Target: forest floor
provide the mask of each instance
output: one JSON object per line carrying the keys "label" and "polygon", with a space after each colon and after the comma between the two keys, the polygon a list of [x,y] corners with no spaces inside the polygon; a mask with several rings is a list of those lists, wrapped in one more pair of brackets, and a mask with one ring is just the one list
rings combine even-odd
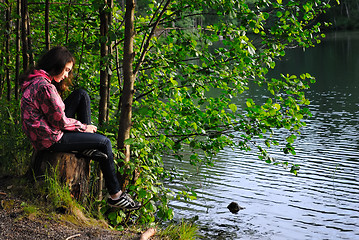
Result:
{"label": "forest floor", "polygon": [[39,211],[26,200],[28,199],[24,199],[26,194],[20,194],[26,190],[21,190],[21,186],[14,186],[15,183],[14,178],[6,177],[1,177],[0,182],[0,240],[24,239],[29,240],[49,239],[78,240],[92,239],[105,240],[115,239],[124,240],[135,240],[144,239],[142,233],[133,230],[117,231],[110,229],[105,222],[98,221],[97,224],[89,224],[79,221],[75,223],[64,218],[63,214],[57,213],[46,213]]}

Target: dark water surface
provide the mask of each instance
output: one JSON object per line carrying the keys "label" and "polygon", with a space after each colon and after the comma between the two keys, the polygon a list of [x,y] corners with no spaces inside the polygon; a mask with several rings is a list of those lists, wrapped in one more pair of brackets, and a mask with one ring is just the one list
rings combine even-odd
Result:
{"label": "dark water surface", "polygon": [[[188,219],[198,215],[197,223],[204,239],[224,239],[228,240],[243,239],[351,239],[359,239],[359,91],[359,33],[337,33],[329,36],[317,47],[304,51],[295,49],[288,53],[285,61],[278,63],[278,70],[283,73],[298,74],[308,72],[317,78],[317,83],[312,87],[307,96],[311,102],[309,107],[313,114],[296,143],[296,156],[286,155],[275,149],[269,151],[277,160],[299,163],[301,168],[297,177],[282,167],[266,164],[259,160],[255,152],[245,153],[236,149],[226,149],[217,156],[214,168],[201,167],[198,172],[194,167],[172,159],[165,159],[168,166],[180,166],[184,168],[181,173],[190,176],[189,185],[197,190],[198,199],[190,202],[174,201],[170,204],[175,210],[175,219]],[[226,207],[233,200],[246,208],[237,214],[230,213]],[[174,182],[167,186],[176,191],[182,189],[182,184]],[[258,91],[247,97],[262,98],[264,94]]]}

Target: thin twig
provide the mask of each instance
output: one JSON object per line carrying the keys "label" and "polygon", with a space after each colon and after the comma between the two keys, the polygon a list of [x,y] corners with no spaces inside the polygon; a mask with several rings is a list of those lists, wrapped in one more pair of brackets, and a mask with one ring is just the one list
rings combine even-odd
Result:
{"label": "thin twig", "polygon": [[155,31],[161,19],[161,18],[167,9],[171,1],[169,0],[167,0],[167,1],[164,5],[162,10],[159,15],[157,20],[156,20],[152,29],[145,43],[144,43],[142,51],[138,62],[136,68],[135,66],[134,74],[136,76],[144,60],[146,54],[149,50],[150,42],[155,33]]}
{"label": "thin twig", "polygon": [[67,240],[77,237],[81,236],[81,234],[76,234],[67,238],[65,239]]}

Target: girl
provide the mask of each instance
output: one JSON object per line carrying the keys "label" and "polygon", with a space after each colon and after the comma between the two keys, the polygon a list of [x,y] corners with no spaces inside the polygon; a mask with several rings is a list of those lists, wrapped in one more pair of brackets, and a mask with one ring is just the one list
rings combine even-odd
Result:
{"label": "girl", "polygon": [[[101,170],[102,170],[106,186],[110,195],[107,201],[110,206],[122,208],[122,209],[133,210],[140,208],[140,204],[132,200],[128,194],[121,191],[116,175],[112,150],[111,142],[107,137],[96,133],[97,127],[91,124],[91,118],[90,99],[87,93],[83,90],[77,90],[70,94],[68,98],[63,102],[59,94],[57,88],[61,91],[67,90],[68,86],[71,82],[71,74],[75,61],[71,53],[64,47],[55,47],[42,56],[33,70],[28,74],[24,75],[20,81],[21,87],[23,94],[21,101],[21,108],[22,126],[24,131],[37,151],[45,149],[56,152],[78,152],[89,158],[99,161]],[[76,114],[78,121],[74,118]]]}

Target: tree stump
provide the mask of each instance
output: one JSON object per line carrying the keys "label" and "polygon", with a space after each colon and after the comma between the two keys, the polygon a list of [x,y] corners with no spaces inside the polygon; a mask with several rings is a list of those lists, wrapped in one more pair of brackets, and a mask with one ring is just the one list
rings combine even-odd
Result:
{"label": "tree stump", "polygon": [[35,151],[33,155],[31,170],[33,175],[37,178],[45,175],[45,173],[53,173],[57,175],[61,183],[66,184],[69,188],[71,195],[80,202],[82,202],[89,192],[90,166],[90,159],[79,157],[73,153],[42,151],[37,152]]}

